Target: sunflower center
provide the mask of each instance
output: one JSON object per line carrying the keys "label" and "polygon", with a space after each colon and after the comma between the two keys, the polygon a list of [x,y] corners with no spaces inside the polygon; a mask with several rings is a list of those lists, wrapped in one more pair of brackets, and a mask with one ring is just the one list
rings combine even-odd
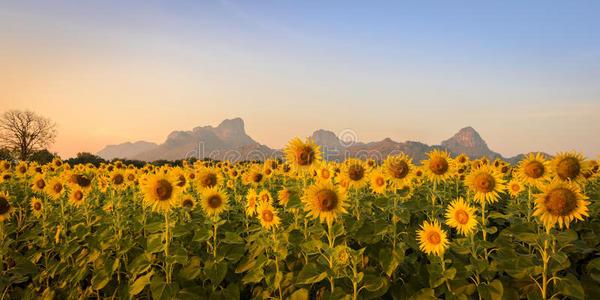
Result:
{"label": "sunflower center", "polygon": [[493,176],[487,173],[481,173],[476,176],[474,180],[474,184],[478,192],[488,193],[493,191],[495,186],[495,180]]}
{"label": "sunflower center", "polygon": [[255,206],[255,202],[256,202],[254,197],[250,197],[252,198],[249,198],[249,200],[248,204],[250,208],[254,208]]}
{"label": "sunflower center", "polygon": [[11,177],[11,175],[9,174],[4,174],[3,176],[3,180],[9,180]]}
{"label": "sunflower center", "polygon": [[440,243],[441,241],[441,237],[439,233],[435,231],[432,231],[428,232],[426,237],[427,237],[428,242],[434,245],[436,245]]}
{"label": "sunflower center", "polygon": [[577,197],[571,190],[564,188],[558,188],[549,192],[546,197],[544,203],[546,208],[549,213],[555,216],[566,216],[572,213],[577,207]]}
{"label": "sunflower center", "polygon": [[192,207],[193,205],[193,201],[190,199],[184,199],[183,203],[181,204],[185,207]]}
{"label": "sunflower center", "polygon": [[314,152],[308,147],[307,147],[297,151],[297,161],[299,165],[304,166],[312,164],[312,163],[314,159]]}
{"label": "sunflower center", "polygon": [[113,183],[119,185],[123,183],[124,182],[124,178],[123,175],[119,174],[116,174],[113,178]]}
{"label": "sunflower center", "polygon": [[74,175],[75,179],[75,182],[81,187],[87,187],[91,185],[91,180],[85,176],[83,175]]}
{"label": "sunflower center", "polygon": [[83,198],[83,194],[82,192],[78,190],[79,191],[75,191],[75,193],[73,195],[74,199],[78,201],[82,200]]}
{"label": "sunflower center", "polygon": [[461,164],[466,162],[466,158],[464,156],[460,156],[458,159],[458,162],[461,163]]}
{"label": "sunflower center", "polygon": [[0,215],[2,215],[6,213],[10,210],[11,207],[9,202],[8,201],[5,197],[0,197]]}
{"label": "sunflower center", "polygon": [[25,166],[22,166],[18,168],[18,171],[21,173],[25,173],[27,170]]}
{"label": "sunflower center", "polygon": [[207,204],[208,202],[209,207],[210,207],[213,209],[219,208],[221,206],[222,202],[222,200],[220,196],[218,195],[211,195],[208,199]]}
{"label": "sunflower center", "polygon": [[254,175],[253,173],[252,180],[257,183],[261,181],[263,177],[264,176],[260,173],[255,173]]}
{"label": "sunflower center", "polygon": [[265,193],[265,194],[262,195],[261,200],[264,202],[269,202],[270,198],[270,196],[269,195]]}
{"label": "sunflower center", "polygon": [[185,186],[186,182],[186,180],[185,176],[181,175],[178,177],[178,181],[179,180],[177,184],[180,188],[181,187]]}
{"label": "sunflower center", "polygon": [[447,172],[449,166],[448,162],[445,158],[441,157],[434,157],[429,164],[429,167],[432,172],[437,175],[441,175]]}
{"label": "sunflower center", "polygon": [[217,183],[217,178],[216,174],[210,173],[206,175],[201,179],[203,187],[212,187],[216,185]]}
{"label": "sunflower center", "polygon": [[528,177],[533,178],[538,178],[544,175],[544,166],[541,162],[537,161],[534,161],[530,163],[525,167],[525,173]]}
{"label": "sunflower center", "polygon": [[273,212],[267,209],[264,209],[262,213],[262,219],[266,222],[272,222],[274,217]]}
{"label": "sunflower center", "polygon": [[455,212],[455,219],[459,224],[463,225],[467,224],[469,220],[469,216],[467,212],[465,210],[461,209],[460,209]]}
{"label": "sunflower center", "polygon": [[376,185],[379,186],[383,186],[384,184],[385,183],[383,178],[379,177],[377,177],[375,181]]}
{"label": "sunflower center", "polygon": [[520,185],[516,184],[513,184],[511,187],[511,188],[514,192],[518,192],[520,189]]}
{"label": "sunflower center", "polygon": [[333,191],[328,189],[324,189],[324,190],[319,191],[316,195],[320,208],[321,212],[322,211],[328,212],[336,208],[338,204],[338,199],[337,194]]}
{"label": "sunflower center", "polygon": [[171,197],[173,190],[171,183],[164,179],[160,179],[162,180],[157,181],[155,185],[154,186],[154,194],[158,200],[162,201],[169,200]]}
{"label": "sunflower center", "polygon": [[35,202],[33,206],[34,210],[39,211],[41,208],[41,203],[39,202]]}
{"label": "sunflower center", "polygon": [[389,169],[392,174],[393,178],[401,179],[405,177],[408,173],[409,169],[408,164],[404,161],[398,161],[400,162],[395,162],[390,165]]}
{"label": "sunflower center", "polygon": [[62,184],[58,182],[54,184],[52,188],[55,193],[57,194],[61,192],[63,188]]}
{"label": "sunflower center", "polygon": [[567,157],[559,162],[557,166],[557,173],[560,178],[564,180],[569,179],[573,179],[579,175],[581,167],[578,160],[576,158],[572,157]]}
{"label": "sunflower center", "polygon": [[44,180],[42,179],[40,179],[36,181],[36,187],[40,189],[43,189],[45,186],[46,185]]}
{"label": "sunflower center", "polygon": [[350,179],[354,180],[352,181],[357,181],[362,179],[364,176],[364,168],[361,166],[357,164],[358,165],[351,165],[348,172]]}
{"label": "sunflower center", "polygon": [[129,174],[127,178],[129,181],[133,181],[135,179],[135,175],[131,174]]}
{"label": "sunflower center", "polygon": [[271,169],[266,169],[265,172],[266,175],[270,175],[271,173]]}
{"label": "sunflower center", "polygon": [[330,177],[330,173],[328,169],[323,169],[321,172],[321,177],[324,179],[328,179]]}

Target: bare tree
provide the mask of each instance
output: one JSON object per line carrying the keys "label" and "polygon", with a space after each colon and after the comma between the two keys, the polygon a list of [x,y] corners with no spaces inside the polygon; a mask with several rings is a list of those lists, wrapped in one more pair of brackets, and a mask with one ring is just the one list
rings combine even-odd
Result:
{"label": "bare tree", "polygon": [[7,148],[14,149],[18,154],[20,160],[27,160],[34,151],[42,149],[52,144],[56,136],[56,124],[48,118],[39,115],[31,111],[10,110],[5,112],[0,118],[0,143]]}

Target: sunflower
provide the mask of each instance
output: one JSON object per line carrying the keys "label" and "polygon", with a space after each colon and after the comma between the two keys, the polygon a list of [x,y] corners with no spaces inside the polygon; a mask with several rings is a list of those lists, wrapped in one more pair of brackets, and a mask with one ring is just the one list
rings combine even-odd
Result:
{"label": "sunflower", "polygon": [[414,192],[414,184],[408,184],[401,186],[402,187],[396,189],[396,195],[402,200],[406,200],[412,197],[412,196]]}
{"label": "sunflower", "polygon": [[144,201],[147,205],[151,206],[154,211],[169,211],[173,205],[174,207],[181,191],[180,187],[176,185],[177,180],[168,174],[161,172],[154,174],[149,174],[142,182],[141,187],[144,197]]}
{"label": "sunflower", "polygon": [[177,167],[170,170],[171,176],[176,179],[176,180],[175,184],[181,188],[185,189],[188,185],[188,180],[186,175],[187,175],[185,171],[179,167]]}
{"label": "sunflower", "polygon": [[569,227],[569,223],[574,219],[583,220],[583,216],[588,216],[588,206],[590,202],[586,201],[587,197],[582,194],[578,185],[575,182],[561,181],[557,179],[547,185],[542,187],[540,194],[536,195],[534,216],[540,216],[540,219],[547,228],[552,228],[557,222],[560,228]]}
{"label": "sunflower", "polygon": [[355,187],[354,188],[358,189],[364,186],[368,181],[368,172],[367,168],[365,164],[362,160],[354,158],[350,158],[344,162],[344,164],[341,170],[341,179],[348,183],[349,188]]}
{"label": "sunflower", "polygon": [[322,151],[321,153],[320,146],[314,144],[313,141],[307,138],[305,143],[301,141],[298,137],[297,137],[290,141],[287,147],[284,151],[286,155],[286,159],[296,170],[301,171],[306,171],[312,166],[316,163],[321,160]]}
{"label": "sunflower", "polygon": [[440,256],[444,254],[445,250],[448,246],[449,241],[446,236],[446,232],[442,230],[440,225],[436,219],[430,224],[427,220],[421,225],[421,229],[417,233],[419,240],[419,245],[421,250],[427,254],[434,254]]}
{"label": "sunflower", "polygon": [[13,177],[11,173],[9,172],[4,172],[0,174],[0,183],[10,181],[12,178]]}
{"label": "sunflower", "polygon": [[467,204],[461,196],[460,198],[455,200],[450,203],[446,211],[445,218],[446,216],[446,224],[455,229],[461,234],[467,236],[471,234],[477,226],[477,222],[475,218],[475,209]]}
{"label": "sunflower", "polygon": [[137,183],[138,178],[137,173],[135,170],[127,170],[125,174],[125,178],[126,184],[131,186],[135,186]]}
{"label": "sunflower", "polygon": [[223,183],[223,179],[221,173],[214,168],[204,167],[200,170],[198,175],[197,186],[200,191],[202,191],[205,189],[216,187],[220,187]]}
{"label": "sunflower", "polygon": [[551,179],[551,171],[550,162],[546,160],[543,154],[539,153],[536,154],[530,153],[520,161],[518,168],[516,172],[517,178],[525,184],[534,187],[539,187],[545,184]]}
{"label": "sunflower", "polygon": [[201,205],[206,214],[215,218],[219,217],[219,214],[228,208],[228,200],[227,196],[224,191],[219,188],[220,187],[214,187],[205,189],[202,194]]}
{"label": "sunflower", "polygon": [[10,202],[10,197],[8,193],[0,191],[0,222],[5,220],[9,218],[11,211],[12,213],[12,208]]}
{"label": "sunflower", "polygon": [[24,177],[27,175],[28,171],[28,166],[27,162],[23,161],[21,161],[16,167],[15,169],[18,176],[20,177]]}
{"label": "sunflower", "polygon": [[581,153],[573,152],[574,153],[563,152],[559,152],[552,161],[553,168],[554,172],[556,178],[561,181],[566,181],[568,180],[582,184],[581,183],[585,182],[584,174],[588,168],[588,163],[582,155]]}
{"label": "sunflower", "polygon": [[502,193],[505,189],[505,181],[497,171],[491,165],[483,165],[473,171],[465,178],[465,184],[469,187],[471,191],[475,193],[474,199],[481,203],[485,202],[492,203],[497,201],[499,197],[499,193]]}
{"label": "sunflower", "polygon": [[398,187],[403,186],[406,184],[410,183],[413,178],[415,169],[414,165],[412,163],[412,159],[402,153],[398,154],[400,155],[394,156],[388,156],[384,162],[382,167],[385,176],[390,182],[393,186]]}
{"label": "sunflower", "polygon": [[53,166],[57,168],[60,168],[63,164],[63,162],[60,158],[56,157],[54,158],[53,159],[51,163],[52,165]]}
{"label": "sunflower", "polygon": [[441,151],[436,149],[426,154],[430,157],[426,160],[422,161],[422,163],[425,168],[429,180],[437,183],[445,181],[451,177],[454,173],[455,163],[450,157],[447,151]]}
{"label": "sunflower", "polygon": [[196,206],[196,202],[194,198],[192,196],[188,195],[184,195],[182,198],[181,203],[181,207],[186,208],[190,208],[188,209],[193,210]]}
{"label": "sunflower", "polygon": [[249,189],[247,194],[246,197],[247,200],[246,205],[246,214],[249,216],[253,216],[256,212],[258,200],[258,196],[255,190],[251,188],[252,189]]}
{"label": "sunflower", "polygon": [[455,162],[460,165],[465,165],[469,164],[469,158],[466,154],[462,153],[455,158]]}
{"label": "sunflower", "polygon": [[12,165],[10,161],[5,160],[1,160],[3,161],[0,161],[0,170],[5,171],[6,171],[10,170]]}
{"label": "sunflower", "polygon": [[79,206],[84,203],[86,195],[86,191],[80,188],[74,188],[70,190],[69,201],[72,205],[77,206]]}
{"label": "sunflower", "polygon": [[228,173],[229,173],[230,178],[234,180],[238,178],[240,174],[239,170],[235,169],[237,168],[233,168],[231,169],[230,169]]}
{"label": "sunflower", "polygon": [[77,186],[85,190],[90,190],[92,187],[92,180],[87,175],[73,172],[73,173],[70,172],[65,175],[67,180],[69,183]]}
{"label": "sunflower", "polygon": [[370,185],[372,191],[378,194],[383,194],[386,192],[387,188],[387,182],[383,172],[381,170],[377,169],[377,170],[372,171],[369,177],[369,181]]}
{"label": "sunflower", "polygon": [[42,213],[43,209],[43,205],[41,200],[40,199],[36,197],[32,197],[31,200],[31,208],[32,212],[35,217],[40,217]]}
{"label": "sunflower", "polygon": [[248,173],[246,177],[246,180],[247,182],[256,186],[263,182],[265,178],[264,174],[261,172],[259,168],[253,167]]}
{"label": "sunflower", "polygon": [[109,182],[111,186],[117,189],[124,189],[128,186],[126,184],[126,179],[125,175],[121,169],[117,169],[110,173],[109,175]]}
{"label": "sunflower", "polygon": [[46,188],[46,193],[53,199],[58,199],[64,194],[66,190],[63,184],[61,179],[58,177],[54,177],[48,181],[48,184]]}
{"label": "sunflower", "polygon": [[37,192],[44,192],[46,188],[47,185],[46,180],[45,180],[43,175],[39,174],[35,176],[32,181],[32,189]]}
{"label": "sunflower", "polygon": [[260,203],[272,203],[272,197],[269,191],[265,189],[263,189],[258,195],[259,204]]}
{"label": "sunflower", "polygon": [[270,203],[262,203],[257,210],[259,219],[261,224],[265,229],[269,230],[274,229],[278,227],[280,223],[280,219],[277,212],[274,208]]}
{"label": "sunflower", "polygon": [[346,194],[336,187],[330,182],[320,182],[312,185],[305,190],[302,200],[306,205],[304,209],[308,212],[307,216],[320,219],[320,222],[327,221],[328,224],[332,224],[339,214],[343,213],[347,213],[345,206],[347,206],[346,199],[347,198]]}
{"label": "sunflower", "polygon": [[289,201],[290,197],[292,193],[290,190],[285,187],[283,187],[279,192],[278,190],[277,197],[278,201],[281,206],[286,207]]}
{"label": "sunflower", "polygon": [[317,180],[322,181],[328,181],[332,179],[333,175],[333,173],[328,164],[324,162],[322,162],[315,166]]}
{"label": "sunflower", "polygon": [[516,198],[523,190],[524,189],[522,185],[519,181],[515,180],[511,180],[508,184],[508,189],[509,193],[511,196]]}

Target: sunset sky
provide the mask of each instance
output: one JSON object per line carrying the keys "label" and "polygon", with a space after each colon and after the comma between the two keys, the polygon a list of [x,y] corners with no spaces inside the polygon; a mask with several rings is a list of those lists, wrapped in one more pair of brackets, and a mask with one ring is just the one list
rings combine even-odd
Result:
{"label": "sunset sky", "polygon": [[51,149],[66,158],[83,151],[96,153],[106,145],[141,140],[161,143],[172,130],[189,130],[195,126],[218,125],[224,118],[243,117],[248,135],[272,148],[281,148],[294,136],[304,137],[321,128],[339,132],[346,127],[354,130],[362,141],[374,141],[389,137],[397,141],[414,140],[436,145],[467,125],[475,128],[493,150],[507,156],[533,151],[579,150],[589,157],[600,152],[600,1],[426,1],[355,1],[0,1],[0,112],[9,109],[31,109],[58,122],[58,137]]}

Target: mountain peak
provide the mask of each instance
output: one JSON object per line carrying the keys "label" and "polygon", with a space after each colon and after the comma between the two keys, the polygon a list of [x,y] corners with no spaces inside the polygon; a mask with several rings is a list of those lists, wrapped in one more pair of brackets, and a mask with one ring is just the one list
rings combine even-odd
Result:
{"label": "mountain peak", "polygon": [[244,122],[241,118],[237,117],[237,118],[230,119],[226,119],[220,123],[217,127],[217,129],[223,130],[227,130],[239,132],[245,132],[244,123]]}
{"label": "mountain peak", "polygon": [[441,145],[449,150],[456,155],[463,153],[471,157],[480,157],[484,156],[493,159],[500,157],[500,155],[490,150],[486,142],[484,141],[476,130],[470,126],[460,129],[453,137],[442,142]]}
{"label": "mountain peak", "polygon": [[315,131],[314,131],[310,138],[315,144],[320,146],[324,148],[323,150],[328,149],[342,148],[342,145],[339,139],[335,133],[327,130],[320,129]]}

